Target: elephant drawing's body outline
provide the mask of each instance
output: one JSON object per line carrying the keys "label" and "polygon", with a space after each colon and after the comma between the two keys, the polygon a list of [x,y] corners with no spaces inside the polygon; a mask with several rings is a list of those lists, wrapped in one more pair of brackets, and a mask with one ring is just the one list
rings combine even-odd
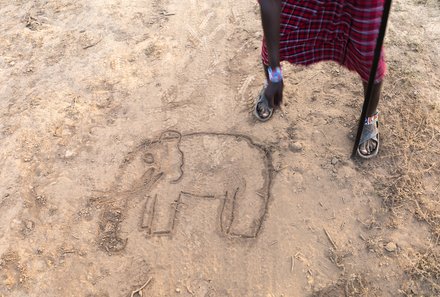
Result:
{"label": "elephant drawing's body outline", "polygon": [[[162,135],[157,139],[144,141],[128,154],[129,157],[125,158],[120,167],[122,175],[125,169],[130,163],[130,156],[134,156],[143,150],[147,150],[151,147],[162,145],[164,141],[171,139],[177,139],[177,148],[181,156],[181,161],[179,169],[180,173],[179,177],[169,182],[178,186],[182,181],[186,174],[185,169],[186,160],[185,155],[180,146],[182,140],[190,140],[199,137],[221,137],[233,139],[239,142],[243,141],[247,143],[251,149],[256,149],[263,158],[263,177],[264,183],[261,189],[263,193],[257,193],[261,200],[262,206],[261,210],[258,216],[255,220],[255,228],[247,234],[241,233],[235,233],[231,231],[231,227],[235,220],[236,204],[236,199],[240,188],[234,188],[232,193],[227,190],[225,192],[225,197],[221,206],[220,221],[220,229],[223,234],[234,237],[247,238],[256,238],[260,232],[268,212],[268,206],[271,199],[271,189],[274,169],[272,163],[272,156],[270,147],[254,142],[252,138],[243,134],[215,132],[195,132],[183,134],[177,131],[172,130],[168,130],[160,134]],[[152,198],[149,194],[145,202],[141,208],[141,216],[139,226],[141,230],[147,229],[147,236],[162,235],[170,235],[174,232],[175,223],[179,207],[182,202],[182,195],[188,195],[202,198],[217,199],[218,195],[200,195],[196,193],[187,192],[183,188],[178,194],[177,200],[174,201],[175,205],[173,217],[171,218],[171,228],[168,230],[152,230],[152,223],[155,218],[154,209],[158,200],[157,194]],[[141,181],[134,190],[132,188],[129,192],[133,192],[145,191],[151,194],[153,189],[157,186],[163,177],[163,173],[153,168],[149,168],[144,174]],[[223,217],[227,203],[231,202],[227,199],[228,195],[232,195],[232,202],[231,217],[229,225],[224,225]],[[154,200],[151,217],[146,224],[144,215],[149,211],[152,206],[147,204],[152,202]],[[124,213],[127,201],[120,207]],[[114,236],[119,236],[115,233]]]}

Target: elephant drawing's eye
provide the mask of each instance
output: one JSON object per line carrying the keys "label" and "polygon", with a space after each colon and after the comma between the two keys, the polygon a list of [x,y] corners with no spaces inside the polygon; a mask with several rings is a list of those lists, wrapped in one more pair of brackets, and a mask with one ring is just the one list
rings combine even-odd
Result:
{"label": "elephant drawing's eye", "polygon": [[143,160],[144,158],[145,163],[149,164],[153,164],[154,162],[154,157],[151,153],[147,153],[145,154]]}

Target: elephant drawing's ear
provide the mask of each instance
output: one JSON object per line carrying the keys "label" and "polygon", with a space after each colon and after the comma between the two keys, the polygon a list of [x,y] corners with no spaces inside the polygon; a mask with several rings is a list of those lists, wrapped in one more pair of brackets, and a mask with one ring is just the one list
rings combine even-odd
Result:
{"label": "elephant drawing's ear", "polygon": [[161,142],[174,142],[178,144],[179,144],[181,139],[181,135],[179,132],[170,130],[168,131],[166,131],[161,134],[160,139]]}

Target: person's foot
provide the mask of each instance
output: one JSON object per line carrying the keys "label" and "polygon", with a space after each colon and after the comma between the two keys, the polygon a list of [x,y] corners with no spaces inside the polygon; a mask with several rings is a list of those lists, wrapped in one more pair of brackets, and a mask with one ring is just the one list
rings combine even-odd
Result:
{"label": "person's foot", "polygon": [[379,141],[378,118],[378,111],[374,115],[365,119],[364,128],[362,132],[360,143],[357,152],[360,158],[368,159],[373,157],[377,155],[379,150]]}
{"label": "person's foot", "polygon": [[265,85],[258,96],[257,101],[255,105],[254,112],[255,117],[259,120],[263,122],[264,122],[270,119],[273,113],[273,107],[271,107],[269,102],[266,96],[265,95],[265,91],[266,87]]}
{"label": "person's foot", "polygon": [[378,145],[378,140],[376,139],[370,139],[365,142],[359,145],[359,152],[364,156],[369,156],[377,149]]}
{"label": "person's foot", "polygon": [[260,102],[258,102],[256,107],[256,111],[261,119],[268,119],[270,117],[271,113],[271,112],[270,108],[266,105]]}

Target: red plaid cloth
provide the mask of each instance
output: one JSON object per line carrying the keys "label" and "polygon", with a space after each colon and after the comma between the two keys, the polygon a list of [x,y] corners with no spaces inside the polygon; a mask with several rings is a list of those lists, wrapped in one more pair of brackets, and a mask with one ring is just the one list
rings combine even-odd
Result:
{"label": "red plaid cloth", "polygon": [[[376,41],[381,21],[384,0],[282,0],[281,26],[280,31],[280,59],[294,64],[307,65],[326,60],[332,60],[358,73],[364,81],[368,81],[373,59]],[[376,77],[376,81],[382,80],[386,70],[386,66],[382,54]],[[262,57],[264,65],[268,65],[268,52],[263,39]]]}

